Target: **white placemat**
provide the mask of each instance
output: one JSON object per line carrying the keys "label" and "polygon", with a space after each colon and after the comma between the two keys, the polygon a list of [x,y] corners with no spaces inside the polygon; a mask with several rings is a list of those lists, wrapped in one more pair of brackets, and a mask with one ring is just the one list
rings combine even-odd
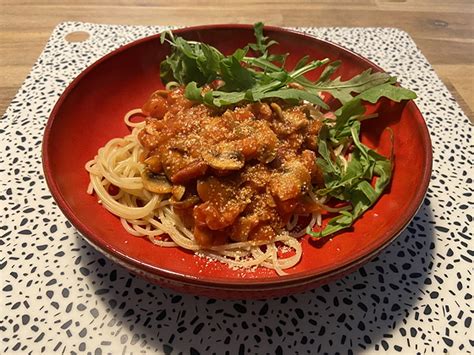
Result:
{"label": "white placemat", "polygon": [[[472,189],[473,130],[468,120],[407,33],[394,28],[299,28],[304,31],[345,46],[370,59],[399,78],[402,84],[418,93],[417,102],[429,126],[434,150],[433,176],[424,204],[404,233],[376,259],[347,277],[307,293],[264,301],[223,301],[178,294],[147,283],[109,261],[86,244],[57,208],[45,184],[41,164],[41,144],[43,132],[50,111],[64,89],[86,67],[108,52],[135,39],[160,32],[164,27],[117,26],[67,22],[60,24],[54,31],[41,55],[0,122],[0,163],[1,189],[0,200],[1,352],[124,353],[154,352],[191,354],[304,353],[370,353],[386,351],[396,353],[470,353],[474,347],[472,317],[473,202]],[[85,42],[70,43],[65,40],[65,35],[78,30],[89,32],[91,36]]]}

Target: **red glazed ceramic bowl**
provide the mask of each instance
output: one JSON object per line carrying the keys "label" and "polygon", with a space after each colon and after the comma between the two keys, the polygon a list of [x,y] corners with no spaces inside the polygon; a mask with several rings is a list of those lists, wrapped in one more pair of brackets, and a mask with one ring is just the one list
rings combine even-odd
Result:
{"label": "red glazed ceramic bowl", "polygon": [[[53,110],[46,127],[43,146],[43,162],[46,179],[52,194],[65,215],[92,246],[119,264],[152,282],[180,291],[220,298],[267,298],[308,290],[349,273],[374,257],[403,231],[420,206],[428,186],[431,170],[431,144],[424,120],[414,102],[395,104],[384,100],[370,110],[377,109],[380,117],[363,123],[363,142],[385,154],[389,152],[389,139],[384,130],[388,126],[393,130],[395,167],[391,186],[378,202],[355,223],[352,229],[322,243],[315,243],[306,238],[302,240],[304,254],[300,263],[287,271],[289,275],[279,276],[271,270],[260,268],[255,271],[233,270],[223,264],[203,259],[179,248],[162,248],[152,245],[147,239],[134,237],[125,231],[117,218],[97,203],[96,197],[85,194],[90,179],[83,167],[109,139],[126,135],[129,131],[123,122],[123,115],[132,108],[140,107],[154,90],[162,87],[159,75],[159,64],[169,52],[169,46],[160,44],[159,34],[133,42],[107,55],[89,67],[65,90]],[[343,64],[336,74],[346,80],[368,68],[382,70],[367,60],[339,46],[299,33],[275,27],[265,27],[266,35],[279,42],[279,51],[291,53],[287,62],[290,67],[305,54],[313,58],[328,57],[332,60],[341,60]],[[183,37],[208,43],[228,54],[254,40],[252,25],[214,25],[182,29],[174,32]]]}

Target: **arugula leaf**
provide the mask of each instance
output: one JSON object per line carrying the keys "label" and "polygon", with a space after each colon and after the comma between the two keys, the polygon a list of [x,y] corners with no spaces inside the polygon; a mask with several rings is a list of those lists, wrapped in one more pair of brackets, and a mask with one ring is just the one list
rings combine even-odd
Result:
{"label": "arugula leaf", "polygon": [[325,176],[325,181],[326,187],[317,191],[317,194],[323,196],[328,195],[336,198],[340,200],[350,200],[350,196],[348,193],[359,181],[367,176],[371,176],[371,172],[373,172],[373,166],[371,161],[362,156],[359,151],[355,151],[352,156],[352,158],[344,172],[339,169],[338,174],[334,174],[330,176]]}
{"label": "arugula leaf", "polygon": [[[328,107],[317,94],[287,87],[289,83],[301,77],[307,72],[327,63],[328,60],[313,61],[309,62],[306,60],[290,73],[272,62],[273,58],[268,53],[268,48],[276,43],[263,36],[263,24],[259,23],[255,25],[256,43],[242,49],[237,49],[231,56],[225,56],[213,47],[202,43],[187,41],[180,37],[175,37],[169,32],[162,33],[161,42],[167,41],[173,47],[173,52],[161,64],[161,75],[163,82],[175,80],[182,84],[187,84],[185,94],[188,99],[217,107],[236,104],[244,100],[257,101],[268,98],[278,98],[292,102],[306,100],[327,109]],[[224,84],[219,90],[209,91],[203,96],[200,87],[216,79],[224,80]],[[262,54],[259,58],[245,57],[249,47]]]}
{"label": "arugula leaf", "polygon": [[[194,81],[201,85],[211,82],[216,79],[219,74],[219,64],[224,57],[216,48],[199,42],[189,42],[180,37],[174,37],[171,32],[164,32],[161,37],[162,44],[165,40],[172,46],[173,50],[171,55],[167,56],[165,60],[160,63],[160,74],[161,78],[164,83],[175,80],[181,84],[185,84]],[[169,39],[166,38],[168,35]]]}
{"label": "arugula leaf", "polygon": [[394,82],[394,78],[390,78],[390,82],[379,85],[366,90],[349,101],[335,111],[336,119],[336,123],[332,130],[331,139],[334,143],[341,143],[343,139],[350,136],[350,128],[354,119],[363,119],[363,113],[365,113],[365,109],[362,103],[362,100],[375,103],[382,97],[386,97],[393,101],[399,102],[403,100],[408,100],[416,98],[416,94],[410,90],[391,84]]}
{"label": "arugula leaf", "polygon": [[294,101],[297,103],[303,100],[307,101],[320,106],[324,108],[329,108],[319,96],[306,91],[295,89],[290,89],[285,88],[278,90],[270,91],[266,93],[256,96],[259,100],[269,98],[278,98],[289,101]]}
{"label": "arugula leaf", "polygon": [[240,102],[244,100],[246,96],[246,92],[238,92],[240,91],[235,92],[213,91],[208,91],[204,96],[202,102],[210,106],[220,107],[225,106],[232,105]]}
{"label": "arugula leaf", "polygon": [[[372,73],[372,69],[368,69],[360,74],[355,76],[348,80],[344,81],[339,77],[334,80],[329,80],[329,76],[327,72],[323,81],[317,81],[310,89],[329,93],[337,99],[343,104],[353,99],[352,92],[357,94],[376,86],[389,82],[392,78],[386,73],[378,72]],[[334,70],[331,66],[329,70]]]}
{"label": "arugula leaf", "polygon": [[328,64],[316,82],[317,83],[328,82],[331,75],[339,68],[342,63],[340,60],[338,60]]}
{"label": "arugula leaf", "polygon": [[[331,219],[323,230],[319,232],[307,231],[312,237],[319,238],[327,236],[339,231],[350,227],[357,218],[358,218],[378,200],[386,186],[389,184],[391,178],[392,168],[392,161],[379,155],[376,159],[370,161],[374,164],[374,175],[377,176],[376,182],[374,187],[369,183],[368,179],[359,179],[348,192],[348,197],[353,207],[351,211],[341,211],[339,216],[337,216]],[[366,147],[364,147],[369,152],[374,152]]]}
{"label": "arugula leaf", "polygon": [[185,96],[189,99],[193,101],[200,102],[202,103],[204,100],[201,89],[197,87],[197,83],[193,81],[188,84],[185,88]]}
{"label": "arugula leaf", "polygon": [[223,55],[217,50],[213,47],[206,44],[201,44],[200,49],[203,55],[197,58],[197,63],[199,68],[202,73],[207,73],[208,77],[207,82],[214,80],[217,75],[219,68],[220,63],[223,59]]}
{"label": "arugula leaf", "polygon": [[365,113],[365,108],[362,104],[360,100],[355,99],[350,101],[349,101],[335,112],[336,118],[336,123],[334,127],[334,131],[339,131],[343,128],[348,124],[350,118]]}
{"label": "arugula leaf", "polygon": [[[396,101],[415,98],[417,96],[409,90],[394,86],[395,79],[384,73],[372,73],[370,69],[344,82],[340,76],[334,80],[329,79],[342,63],[338,60],[328,64],[329,59],[310,61],[308,56],[301,58],[292,71],[287,71],[281,66],[275,64],[276,57],[269,54],[268,49],[277,43],[263,35],[263,23],[259,22],[254,25],[254,30],[256,41],[242,49],[237,49],[231,56],[225,56],[217,49],[209,45],[198,42],[188,41],[180,37],[174,37],[171,32],[164,32],[161,37],[162,43],[166,41],[172,46],[172,52],[160,65],[162,79],[164,83],[175,80],[182,84],[196,83],[187,89],[185,95],[189,99],[217,107],[236,104],[244,100],[252,102],[270,98],[278,98],[291,102],[306,100],[327,110],[329,108],[319,97],[319,92],[326,92],[331,94],[342,103],[343,107],[352,100],[375,102],[383,96]],[[349,127],[354,117],[360,110],[357,103],[352,103],[344,109],[344,113],[339,118],[331,138],[334,143],[350,136]],[[217,79],[223,80],[224,84],[219,90],[208,92],[203,97],[198,88]],[[319,79],[313,82],[304,77],[305,74],[327,63]],[[292,89],[287,86],[292,82],[302,84],[305,90]],[[260,57],[246,57],[249,48],[260,54]]]}
{"label": "arugula leaf", "polygon": [[261,53],[259,54],[264,55],[268,52],[268,48],[273,45],[277,43],[277,42],[273,40],[267,43],[268,37],[263,36],[263,30],[264,24],[261,22],[259,22],[254,24],[254,34],[256,39],[256,43],[249,44],[249,47],[255,51]]}
{"label": "arugula leaf", "polygon": [[[392,173],[392,157],[387,158],[377,153],[360,142],[360,122],[352,118],[357,116],[366,111],[360,99],[356,98],[348,102],[336,112],[336,122],[334,126],[321,131],[319,138],[318,151],[321,157],[316,162],[324,172],[325,188],[315,191],[320,196],[330,196],[340,200],[350,202],[352,207],[351,211],[341,211],[338,216],[331,219],[323,230],[316,232],[307,229],[308,234],[315,238],[321,238],[350,227],[353,223],[359,217],[377,201],[390,181]],[[349,131],[355,147],[346,169],[341,169],[334,164],[328,148],[334,142],[330,139],[334,139],[341,130]],[[371,186],[370,182],[376,176],[375,186]]]}
{"label": "arugula leaf", "polygon": [[405,100],[416,99],[417,95],[413,91],[397,86],[393,86],[391,82],[376,86],[366,90],[357,96],[357,98],[367,101],[371,103],[376,103],[381,97],[385,97],[393,101],[398,102]]}
{"label": "arugula leaf", "polygon": [[340,211],[340,214],[330,220],[323,230],[316,232],[309,230],[306,232],[314,238],[322,238],[344,229],[349,228],[353,223],[359,217],[376,202],[391,179],[391,162],[385,158],[380,161],[375,161],[375,166],[379,167],[374,170],[375,176],[378,176],[374,187],[369,183],[368,179],[361,178],[362,172],[350,178],[346,177],[346,181],[351,188],[346,188],[344,195],[351,203],[352,207],[352,211]]}
{"label": "arugula leaf", "polygon": [[305,55],[298,61],[293,70],[294,71],[295,71],[307,65],[309,61],[309,56],[307,55]]}
{"label": "arugula leaf", "polygon": [[256,39],[256,43],[249,44],[249,47],[256,52],[259,53],[261,58],[264,58],[271,62],[277,62],[284,63],[288,54],[269,54],[268,49],[272,46],[279,43],[274,40],[267,41],[270,39],[263,35],[263,29],[264,25],[262,22],[254,23],[254,34]]}
{"label": "arugula leaf", "polygon": [[267,72],[278,72],[282,70],[281,68],[273,63],[267,59],[263,57],[253,58],[255,57],[243,57],[243,62],[256,67],[262,69]]}
{"label": "arugula leaf", "polygon": [[[317,61],[313,61],[289,73],[283,70],[275,71],[260,75],[258,83],[256,77],[252,76],[252,72],[246,68],[241,67],[237,60],[234,56],[230,56],[221,61],[222,76],[227,84],[220,90],[214,90],[207,93],[207,100],[200,97],[202,90],[196,86],[196,82],[188,84],[185,91],[185,95],[188,99],[204,103],[211,106],[220,107],[239,103],[244,100],[251,101],[258,101],[270,98],[279,98],[291,102],[297,103],[304,100],[320,106],[325,109],[329,108],[319,96],[311,92],[289,88],[286,85],[307,72],[327,63],[327,60]],[[228,86],[227,82],[232,83]],[[234,77],[238,74],[238,78]]]}
{"label": "arugula leaf", "polygon": [[251,88],[255,83],[255,79],[251,71],[241,66],[239,58],[243,58],[244,54],[245,53],[237,52],[232,55],[232,56],[225,58],[220,61],[220,68],[221,78],[224,80],[225,84],[222,89],[225,91],[242,91]]}
{"label": "arugula leaf", "polygon": [[245,92],[208,91],[205,96],[207,95],[207,98],[202,96],[202,90],[196,86],[196,82],[190,82],[185,89],[185,96],[189,99],[198,102],[204,103],[213,106],[220,107],[235,104],[245,100],[252,101],[258,101],[269,98],[279,98],[290,102],[292,101],[297,103],[304,100],[321,105],[321,107],[327,107],[320,97],[305,91],[294,89],[283,89],[267,91],[249,90]]}
{"label": "arugula leaf", "polygon": [[329,136],[329,130],[327,126],[323,126],[319,134],[318,148],[318,152],[321,157],[316,159],[322,169],[324,173],[326,182],[330,181],[333,175],[339,176],[340,172],[339,170],[332,160],[330,154],[327,140]]}

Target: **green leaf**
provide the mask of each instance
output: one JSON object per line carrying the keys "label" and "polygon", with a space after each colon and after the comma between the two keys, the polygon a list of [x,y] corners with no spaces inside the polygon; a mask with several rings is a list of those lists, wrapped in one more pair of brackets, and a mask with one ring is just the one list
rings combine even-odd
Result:
{"label": "green leaf", "polygon": [[337,60],[327,65],[322,73],[316,82],[316,83],[327,82],[328,82],[330,77],[340,66],[342,62],[339,60]]}
{"label": "green leaf", "polygon": [[348,228],[368,209],[377,201],[381,194],[381,191],[376,191],[367,180],[361,180],[350,190],[350,199],[352,206],[352,211],[340,211],[340,214],[330,220],[323,230],[316,232],[310,230],[306,232],[314,238],[320,238],[328,236],[340,231]]}
{"label": "green leaf", "polygon": [[215,79],[220,68],[219,63],[223,59],[223,55],[213,47],[205,44],[201,44],[201,50],[203,55],[199,57],[197,61],[199,69],[203,73],[207,74],[206,82],[208,83]]}
{"label": "green leaf", "polygon": [[353,216],[350,212],[346,211],[341,211],[338,216],[331,219],[323,230],[317,232],[313,231],[308,227],[306,231],[308,235],[314,238],[318,239],[326,237],[342,230],[348,228],[352,225],[354,220]]}
{"label": "green leaf", "polygon": [[356,204],[355,203],[356,208],[354,208],[354,211],[358,211],[359,209],[363,209],[367,208],[374,202],[375,202],[378,197],[378,195],[374,188],[373,188],[367,180],[363,180],[359,182],[359,183],[354,189],[354,191],[357,191],[364,195],[364,201],[368,201],[368,203],[362,203],[360,207]]}
{"label": "green leaf", "polygon": [[[216,48],[199,42],[191,42],[179,37],[174,37],[171,32],[164,32],[161,36],[161,42],[167,41],[172,46],[172,52],[165,60],[160,63],[160,74],[161,78],[164,83],[175,80],[182,84],[186,84],[194,80],[199,85],[203,85],[216,79],[219,74],[219,62],[225,57]],[[168,35],[169,39],[166,38]]]}
{"label": "green leaf", "polygon": [[327,126],[323,126],[319,135],[318,148],[318,152],[321,158],[317,158],[320,160],[320,165],[326,167],[321,170],[326,173],[339,175],[340,173],[332,161],[328,146],[327,140],[328,134],[328,130]]}
{"label": "green leaf", "polygon": [[254,44],[250,44],[250,47],[254,50],[258,52],[263,55],[268,47],[265,46],[265,42],[267,38],[263,36],[263,29],[264,25],[262,22],[258,22],[254,24],[254,34],[256,39],[256,43]]}
{"label": "green leaf", "polygon": [[294,71],[295,71],[303,67],[308,64],[309,60],[309,56],[307,55],[305,55],[298,61],[293,70]]}
{"label": "green leaf", "polygon": [[272,62],[276,62],[282,64],[280,65],[284,66],[286,60],[289,54],[290,53],[287,53],[283,54],[269,54],[267,55],[267,59]]}
{"label": "green leaf", "polygon": [[371,103],[376,103],[381,97],[385,97],[393,101],[398,102],[403,100],[407,100],[416,99],[417,95],[413,91],[397,86],[393,85],[390,83],[384,83],[384,84],[376,86],[366,90],[357,96],[357,98],[363,100],[367,101]]}
{"label": "green leaf", "polygon": [[256,67],[264,70],[267,72],[282,71],[283,69],[276,65],[266,58],[262,57],[255,58],[251,57],[244,57],[243,60],[246,63]]}
{"label": "green leaf", "polygon": [[[328,59],[309,62],[304,58],[291,73],[271,61],[278,58],[282,59],[285,55],[268,55],[268,48],[276,43],[263,35],[263,23],[256,23],[255,28],[256,43],[237,50],[230,56],[225,56],[215,48],[209,45],[197,42],[188,41],[180,37],[174,37],[170,32],[162,34],[161,40],[170,43],[173,52],[161,63],[161,78],[164,83],[174,80],[182,84],[195,83],[187,87],[186,96],[192,100],[218,107],[235,104],[245,100],[252,102],[272,98],[277,98],[295,103],[305,100],[327,109],[329,108],[316,93],[287,87],[290,82],[305,79],[303,75],[327,63]],[[203,97],[199,87],[209,83],[216,79],[224,80],[224,85],[217,91],[207,92]],[[257,58],[245,57],[250,47],[263,54]]]}
{"label": "green leaf", "polygon": [[251,87],[255,84],[255,79],[253,76],[251,71],[241,66],[240,62],[238,58],[239,54],[235,52],[235,54],[220,61],[220,65],[221,77],[224,81],[225,85],[222,89],[226,91],[241,91],[246,90]]}
{"label": "green leaf", "polygon": [[203,102],[202,91],[199,87],[198,89],[196,82],[193,81],[188,84],[185,88],[185,92],[184,93],[186,98],[190,100],[199,102]]}
{"label": "green leaf", "polygon": [[267,92],[258,96],[259,100],[269,98],[278,98],[289,101],[293,101],[297,103],[303,100],[307,101],[320,106],[325,109],[329,109],[329,105],[325,104],[319,96],[306,91],[295,89],[290,89],[292,88],[287,89],[283,89],[272,91]]}
{"label": "green leaf", "polygon": [[375,86],[388,82],[391,78],[388,74],[379,72],[373,73],[371,69],[367,69],[367,70],[358,75],[355,76],[348,80],[344,81],[339,77],[332,81],[328,79],[323,81],[316,82],[312,87],[313,90],[317,90],[331,94],[343,104],[353,99],[352,93],[358,94]]}
{"label": "green leaf", "polygon": [[249,47],[260,54],[263,57],[267,57],[268,53],[268,48],[278,43],[279,42],[277,42],[273,40],[268,41],[268,37],[263,36],[263,32],[264,24],[261,22],[259,22],[254,24],[254,34],[256,39],[256,43],[249,44]]}
{"label": "green leaf", "polygon": [[203,97],[203,102],[207,105],[211,106],[214,105],[214,101],[213,92],[211,91],[209,91],[205,93]]}
{"label": "green leaf", "polygon": [[290,77],[294,80],[298,78],[303,76],[304,74],[313,70],[329,62],[329,59],[325,58],[327,59],[319,60],[311,61],[311,62],[303,66],[296,68],[291,72],[289,73]]}
{"label": "green leaf", "polygon": [[[353,223],[359,217],[377,201],[391,180],[392,168],[392,164],[391,159],[384,157],[361,143],[359,138],[360,124],[358,121],[354,121],[351,130],[352,136],[355,146],[351,159],[344,174],[340,174],[337,180],[332,180],[326,181],[326,187],[316,192],[320,195],[330,195],[345,201],[349,201],[352,207],[352,211],[341,211],[339,215],[331,219],[323,230],[317,232],[307,231],[313,238],[321,238],[350,227]],[[374,186],[369,183],[375,175],[377,177]]]}
{"label": "green leaf", "polygon": [[204,97],[204,103],[209,104],[207,105],[219,107],[231,105],[238,103],[244,100],[246,93],[244,92],[233,92],[213,91],[209,91]]}
{"label": "green leaf", "polygon": [[236,49],[232,55],[230,57],[234,58],[239,62],[241,62],[245,57],[248,51],[248,46],[241,48]]}
{"label": "green leaf", "polygon": [[325,179],[326,187],[317,191],[317,194],[321,196],[329,195],[337,198],[341,200],[345,200],[348,199],[346,195],[357,183],[367,175],[367,171],[374,171],[371,167],[371,162],[367,161],[360,153],[354,153],[350,161],[344,174],[340,174],[335,177],[331,176],[326,181],[326,174]]}
{"label": "green leaf", "polygon": [[360,100],[357,99],[349,101],[336,111],[335,110],[336,119],[336,123],[334,127],[334,131],[338,131],[345,127],[351,118],[362,114],[365,112],[365,108],[362,104]]}

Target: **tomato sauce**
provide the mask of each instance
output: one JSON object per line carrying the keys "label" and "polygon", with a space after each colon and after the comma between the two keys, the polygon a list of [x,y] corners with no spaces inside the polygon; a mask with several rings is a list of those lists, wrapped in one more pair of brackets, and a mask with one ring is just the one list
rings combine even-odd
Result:
{"label": "tomato sauce", "polygon": [[284,228],[294,213],[307,214],[316,211],[318,207],[307,197],[307,191],[315,185],[322,185],[324,177],[316,164],[317,148],[317,137],[322,124],[322,116],[313,106],[305,104],[293,106],[278,101],[244,104],[225,109],[217,109],[194,103],[185,98],[183,87],[170,91],[162,90],[155,92],[141,109],[148,117],[145,126],[139,134],[139,140],[144,149],[143,160],[147,168],[142,178],[147,180],[147,185],[156,184],[156,191],[170,192],[174,210],[188,227],[193,229],[196,240],[203,247],[225,243],[230,241],[271,240]]}

